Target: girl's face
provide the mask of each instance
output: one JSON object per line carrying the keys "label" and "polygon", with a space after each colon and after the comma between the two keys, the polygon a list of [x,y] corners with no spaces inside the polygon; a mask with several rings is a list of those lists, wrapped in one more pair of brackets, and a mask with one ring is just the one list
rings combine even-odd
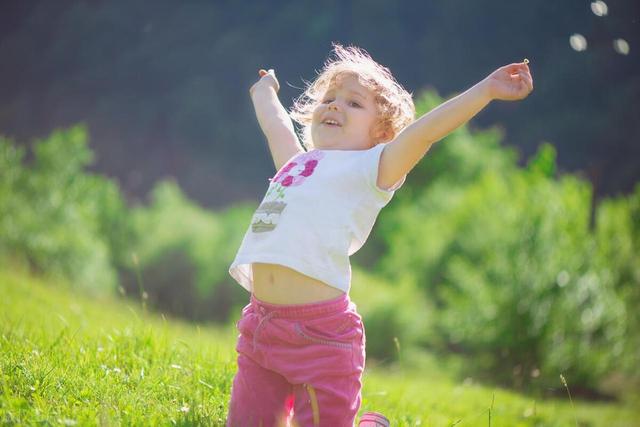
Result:
{"label": "girl's face", "polygon": [[372,91],[359,83],[358,78],[351,74],[344,74],[338,76],[325,93],[320,104],[315,109],[312,116],[311,133],[314,147],[318,149],[359,150],[369,149],[377,143],[379,138],[374,132],[378,116],[377,108]]}

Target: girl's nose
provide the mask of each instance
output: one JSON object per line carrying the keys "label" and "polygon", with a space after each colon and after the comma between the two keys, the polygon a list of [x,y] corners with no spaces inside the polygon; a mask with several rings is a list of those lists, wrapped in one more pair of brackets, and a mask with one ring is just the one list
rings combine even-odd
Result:
{"label": "girl's nose", "polygon": [[337,105],[335,101],[334,101],[329,104],[328,109],[331,110],[337,111],[338,109]]}

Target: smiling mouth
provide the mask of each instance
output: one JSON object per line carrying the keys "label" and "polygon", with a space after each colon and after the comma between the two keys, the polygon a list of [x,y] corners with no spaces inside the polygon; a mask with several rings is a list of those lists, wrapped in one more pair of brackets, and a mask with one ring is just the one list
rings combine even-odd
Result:
{"label": "smiling mouth", "polygon": [[327,120],[323,122],[322,123],[322,124],[333,127],[341,127],[341,125],[337,122],[333,120]]}

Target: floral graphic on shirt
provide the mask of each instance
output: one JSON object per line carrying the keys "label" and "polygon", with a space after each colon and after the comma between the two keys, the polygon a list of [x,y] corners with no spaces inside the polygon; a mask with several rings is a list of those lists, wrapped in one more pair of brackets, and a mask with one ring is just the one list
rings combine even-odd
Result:
{"label": "floral graphic on shirt", "polygon": [[252,219],[252,232],[259,232],[272,231],[276,226],[279,218],[287,203],[278,200],[284,198],[285,190],[290,187],[300,186],[313,174],[320,160],[324,157],[324,153],[315,150],[300,155],[286,165],[272,178],[270,187],[263,201],[256,211]]}
{"label": "floral graphic on shirt", "polygon": [[254,215],[251,226],[254,233],[272,231],[276,227],[279,216],[286,206],[286,203],[277,201],[271,201],[269,202],[264,202],[259,206]]}

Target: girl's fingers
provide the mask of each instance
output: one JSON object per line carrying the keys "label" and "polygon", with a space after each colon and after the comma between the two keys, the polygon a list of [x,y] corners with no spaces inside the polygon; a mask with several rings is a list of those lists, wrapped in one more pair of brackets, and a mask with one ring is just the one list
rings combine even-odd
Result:
{"label": "girl's fingers", "polygon": [[268,71],[263,69],[260,69],[259,72],[259,76],[262,77],[268,74],[270,74],[275,77],[275,73],[273,69],[269,69]]}
{"label": "girl's fingers", "polygon": [[527,84],[528,87],[532,89],[533,84],[531,75],[528,73],[524,72],[520,73],[522,74],[524,80]]}
{"label": "girl's fingers", "polygon": [[528,74],[521,72],[518,74],[520,75],[522,80],[525,84],[529,91],[531,91],[533,90],[533,86],[532,79]]}
{"label": "girl's fingers", "polygon": [[508,72],[512,74],[513,74],[519,70],[520,68],[520,64],[516,63],[512,63],[505,66],[502,68],[504,69]]}
{"label": "girl's fingers", "polygon": [[525,70],[529,73],[529,68],[527,64],[523,62],[521,63],[515,63],[504,66],[503,69],[504,69],[510,73],[513,74],[523,70]]}

